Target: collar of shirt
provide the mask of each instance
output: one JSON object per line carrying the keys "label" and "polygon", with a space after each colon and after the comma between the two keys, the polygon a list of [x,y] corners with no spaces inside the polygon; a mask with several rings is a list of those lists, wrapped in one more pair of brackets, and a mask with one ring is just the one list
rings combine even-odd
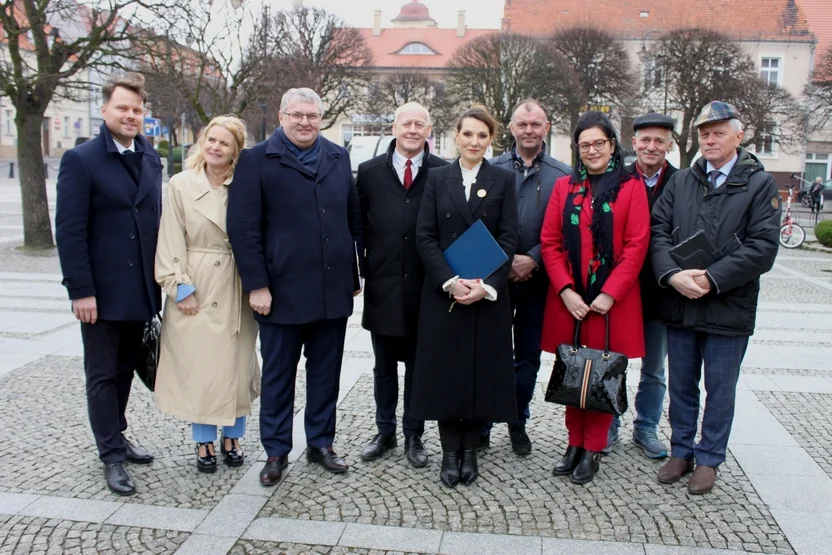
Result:
{"label": "collar of shirt", "polygon": [[482,161],[473,168],[469,170],[462,165],[462,161],[460,157],[459,163],[461,170],[464,189],[465,187],[465,199],[468,200],[470,196],[471,187],[476,181],[478,173],[482,166]]}
{"label": "collar of shirt", "polygon": [[652,176],[647,176],[637,162],[636,163],[637,172],[640,174],[646,186],[651,189],[655,187],[658,183],[661,178],[662,174],[666,167],[667,163],[666,160],[656,173]]}
{"label": "collar of shirt", "polygon": [[114,139],[112,139],[117,149],[119,154],[123,154],[126,151],[135,152],[135,142],[132,138],[129,147],[125,147],[120,143]]}
{"label": "collar of shirt", "polygon": [[[717,178],[717,183],[715,184],[715,188],[721,186],[727,178],[738,159],[736,152],[731,160],[730,160],[720,168],[718,170],[720,174]],[[708,160],[706,164],[706,172],[708,175],[712,171],[717,170]]]}
{"label": "collar of shirt", "polygon": [[[406,162],[409,159],[394,149],[392,159],[393,166],[401,182],[404,183],[404,176],[406,169]],[[417,154],[417,155],[410,159],[412,163],[411,169],[412,177],[414,181],[424,158],[424,149]]]}

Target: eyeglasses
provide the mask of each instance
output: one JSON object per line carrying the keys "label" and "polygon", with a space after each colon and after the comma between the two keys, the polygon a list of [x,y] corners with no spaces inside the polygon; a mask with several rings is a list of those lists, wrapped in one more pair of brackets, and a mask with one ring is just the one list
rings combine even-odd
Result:
{"label": "eyeglasses", "polygon": [[578,144],[578,148],[581,154],[585,154],[589,152],[590,148],[594,148],[598,152],[605,148],[606,144],[611,142],[605,139],[602,140],[600,139],[591,143],[582,143]]}
{"label": "eyeglasses", "polygon": [[321,121],[321,114],[317,113],[308,113],[308,114],[297,112],[288,113],[284,112],[280,112],[287,116],[292,123],[301,123],[305,117],[309,124],[315,124]]}

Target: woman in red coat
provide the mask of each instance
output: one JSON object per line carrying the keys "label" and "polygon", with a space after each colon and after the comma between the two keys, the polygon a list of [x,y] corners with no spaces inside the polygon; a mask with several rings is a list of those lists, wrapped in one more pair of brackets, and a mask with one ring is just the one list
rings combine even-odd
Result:
{"label": "woman in red coat", "polygon": [[[550,281],[544,319],[542,350],[555,352],[559,344],[572,343],[576,320],[581,320],[581,343],[590,348],[603,349],[605,340],[604,314],[610,313],[610,349],[631,358],[644,356],[644,341],[638,276],[648,250],[650,229],[648,203],[643,182],[625,169],[620,146],[609,118],[600,112],[590,111],[579,118],[573,138],[579,157],[572,175],[558,179],[548,205],[541,234],[542,256]],[[557,476],[570,475],[572,481],[581,484],[591,481],[599,469],[600,452],[605,446],[612,415],[567,406],[565,418],[569,436],[567,452],[552,472]]]}

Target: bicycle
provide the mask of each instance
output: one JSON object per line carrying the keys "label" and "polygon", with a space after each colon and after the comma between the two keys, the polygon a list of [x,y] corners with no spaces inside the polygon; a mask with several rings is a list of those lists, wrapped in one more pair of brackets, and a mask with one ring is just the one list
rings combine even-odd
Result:
{"label": "bicycle", "polygon": [[782,246],[789,249],[799,248],[804,242],[806,237],[806,233],[804,229],[792,219],[791,212],[791,207],[792,191],[790,190],[786,204],[786,216],[781,224],[779,241]]}

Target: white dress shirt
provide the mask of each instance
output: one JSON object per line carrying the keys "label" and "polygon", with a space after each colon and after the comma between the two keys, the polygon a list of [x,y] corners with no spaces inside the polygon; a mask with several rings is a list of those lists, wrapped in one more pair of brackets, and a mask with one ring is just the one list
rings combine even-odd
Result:
{"label": "white dress shirt", "polygon": [[[392,162],[401,183],[404,184],[404,179],[406,168],[406,162],[409,159],[394,149],[393,153]],[[412,179],[415,181],[417,175],[424,158],[424,149],[418,154],[410,159],[412,163],[411,169],[412,175]]]}
{"label": "white dress shirt", "polygon": [[122,154],[126,151],[135,152],[135,142],[132,138],[129,147],[125,147],[120,143],[114,139],[112,139],[119,153]]}
{"label": "white dress shirt", "polygon": [[[472,185],[476,182],[476,178],[482,165],[482,161],[472,169],[468,169],[463,166],[460,158],[459,162],[462,174],[465,197],[467,201],[470,197]],[[486,292],[486,299],[492,301],[497,301],[497,291],[491,286],[484,283],[480,283]],[[458,275],[446,281],[443,285],[443,290],[449,293],[455,281],[459,279]]]}

